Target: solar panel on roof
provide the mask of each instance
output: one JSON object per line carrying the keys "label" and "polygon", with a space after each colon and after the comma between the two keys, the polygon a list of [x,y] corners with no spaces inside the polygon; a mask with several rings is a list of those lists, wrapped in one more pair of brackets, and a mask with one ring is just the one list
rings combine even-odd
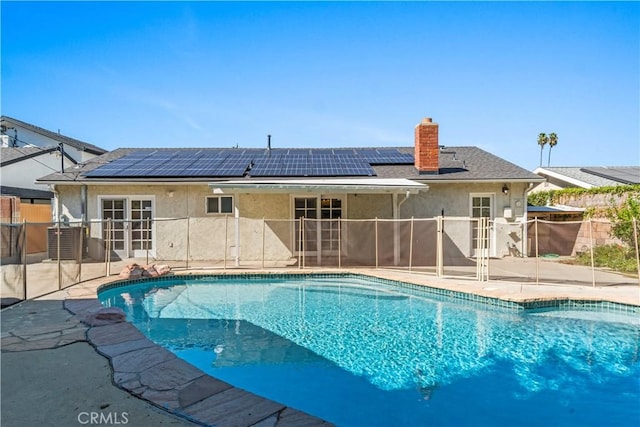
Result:
{"label": "solar panel on roof", "polygon": [[212,168],[216,165],[222,162],[223,159],[219,158],[200,158],[195,161],[187,168],[185,169],[198,168]]}
{"label": "solar panel on roof", "polygon": [[345,157],[341,159],[341,162],[345,171],[342,175],[367,176],[375,176],[375,171],[371,167],[371,165],[354,156],[352,157]]}
{"label": "solar panel on roof", "polygon": [[355,149],[356,154],[365,161],[371,164],[414,164],[414,158],[412,154],[406,153],[402,153],[396,149]]}
{"label": "solar panel on roof", "polygon": [[377,155],[378,155],[377,150],[373,149],[354,149],[354,151],[356,155],[364,157],[369,156],[373,157]]}
{"label": "solar panel on roof", "polygon": [[289,154],[281,157],[280,164],[280,170],[281,176],[307,176],[310,174],[311,170],[309,163],[309,156],[308,154],[309,150],[289,150]]}
{"label": "solar panel on roof", "polygon": [[313,156],[318,155],[332,155],[334,154],[333,149],[310,149],[311,153],[309,153]]}
{"label": "solar panel on roof", "polygon": [[250,172],[251,176],[280,176],[281,162],[283,154],[276,152],[266,152],[263,156],[254,158],[254,164]]}
{"label": "solar panel on roof", "polygon": [[247,168],[251,159],[234,154],[231,158],[231,150],[214,149],[206,149],[202,150],[162,150],[133,152],[87,173],[87,177],[176,177],[199,176],[242,176]]}
{"label": "solar panel on roof", "polygon": [[93,170],[88,172],[86,176],[94,177],[99,176],[116,176],[120,175],[125,171],[132,167],[134,167],[140,163],[145,158],[141,157],[130,157],[128,155],[122,158],[117,159],[105,165]]}
{"label": "solar panel on roof", "polygon": [[617,168],[594,167],[590,168],[582,168],[581,170],[587,173],[605,178],[625,184],[640,184],[640,167],[621,167]]}
{"label": "solar panel on roof", "polygon": [[189,161],[189,160],[193,161],[198,159],[201,158],[206,155],[206,153],[202,151],[197,151],[193,151],[179,152],[177,155],[172,158],[172,160],[177,161]]}
{"label": "solar panel on roof", "polygon": [[103,167],[98,168],[88,172],[84,175],[91,177],[110,176],[112,175],[112,170],[110,169],[104,169],[104,165]]}
{"label": "solar panel on roof", "polygon": [[333,151],[335,156],[353,156],[355,153],[356,152],[352,149],[334,149]]}
{"label": "solar panel on roof", "polygon": [[161,160],[167,160],[172,158],[176,156],[178,152],[172,151],[158,151],[156,152],[152,153],[146,157],[150,159]]}
{"label": "solar panel on roof", "polygon": [[241,177],[248,171],[250,175],[255,177],[300,176],[374,176],[375,172],[370,164],[398,164],[413,163],[413,156],[394,149],[377,150],[373,149],[276,149],[272,150],[256,149],[202,149],[168,150],[142,150],[133,152],[87,173],[87,177],[171,177],[208,176]]}
{"label": "solar panel on roof", "polygon": [[309,149],[288,149],[286,154],[289,155],[308,155],[310,151]]}

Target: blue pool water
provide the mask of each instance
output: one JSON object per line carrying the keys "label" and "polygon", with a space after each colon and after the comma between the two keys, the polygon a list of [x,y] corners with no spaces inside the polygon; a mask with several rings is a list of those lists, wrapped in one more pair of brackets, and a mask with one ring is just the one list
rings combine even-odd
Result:
{"label": "blue pool water", "polygon": [[579,311],[516,311],[450,298],[439,297],[419,291],[350,277],[322,278],[273,278],[258,279],[164,280],[108,289],[99,294],[104,305],[121,307],[136,326],[152,340],[216,378],[342,426],[640,426],[640,320],[637,316]]}

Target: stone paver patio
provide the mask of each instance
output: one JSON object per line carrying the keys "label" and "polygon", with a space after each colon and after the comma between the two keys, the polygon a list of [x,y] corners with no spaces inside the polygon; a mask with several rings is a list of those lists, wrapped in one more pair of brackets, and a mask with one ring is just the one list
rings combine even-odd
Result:
{"label": "stone paver patio", "polygon": [[64,298],[64,305],[52,300],[43,306],[41,302],[29,301],[2,311],[2,353],[60,348],[77,342],[88,342],[101,354],[109,359],[115,384],[130,393],[185,419],[202,425],[279,427],[296,426],[317,426],[330,425],[322,420],[240,389],[209,376],[148,339],[130,323],[120,320],[95,321],[94,315],[105,309],[96,298],[97,286],[114,279],[100,279],[68,288],[57,296]]}
{"label": "stone paver patio", "polygon": [[[180,417],[176,422],[190,424],[189,420],[202,425],[279,427],[329,425],[325,421],[245,391],[209,376],[148,339],[131,324],[118,318],[96,320],[95,314],[106,312],[97,299],[97,290],[100,285],[115,280],[111,277],[98,279],[76,285],[37,300],[23,303],[2,311],[2,349],[3,355],[39,350],[55,350],[82,343],[89,343],[99,353],[108,359],[115,385],[135,396]],[[494,281],[487,283],[441,279],[408,272],[373,270],[355,272],[441,288],[514,301],[536,301],[550,299],[574,299],[608,301],[640,306],[640,291],[637,287],[623,286],[612,286],[604,288],[593,288],[581,286],[544,286],[520,283]]]}

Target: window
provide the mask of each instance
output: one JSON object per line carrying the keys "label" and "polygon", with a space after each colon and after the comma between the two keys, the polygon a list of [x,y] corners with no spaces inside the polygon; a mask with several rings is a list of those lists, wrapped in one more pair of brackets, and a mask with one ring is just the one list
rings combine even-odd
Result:
{"label": "window", "polygon": [[307,219],[315,219],[317,216],[317,198],[313,197],[314,198],[295,198],[294,203],[295,210],[294,214],[294,218],[297,219],[303,217]]}
{"label": "window", "polygon": [[486,217],[491,218],[491,197],[487,196],[473,196],[472,199],[471,217],[474,218]]}
{"label": "window", "polygon": [[211,214],[226,214],[233,213],[233,196],[212,196],[206,198],[206,213]]}

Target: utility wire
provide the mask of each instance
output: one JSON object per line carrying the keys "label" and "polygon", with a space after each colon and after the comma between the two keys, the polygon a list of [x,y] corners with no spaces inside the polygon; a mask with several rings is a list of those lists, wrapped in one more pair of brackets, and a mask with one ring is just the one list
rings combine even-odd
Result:
{"label": "utility wire", "polygon": [[[36,148],[41,150],[44,151],[54,147],[53,146],[49,147],[42,147],[37,145],[33,145],[33,144],[27,141],[22,140],[16,137],[10,136],[12,135],[6,135],[8,136],[13,140],[16,142],[19,142],[24,144],[32,148]],[[16,146],[12,146],[14,147],[7,147],[10,148],[20,148]],[[56,147],[59,144],[55,144]],[[5,135],[7,134],[2,134]]]}
{"label": "utility wire", "polygon": [[[50,152],[51,148],[45,148],[37,146],[34,146],[27,142],[19,139],[17,138],[13,138],[16,142],[20,142],[25,144],[29,144],[30,147],[36,148],[43,152]],[[54,168],[38,160],[34,157],[31,157],[31,161],[32,160],[40,164],[53,171],[54,172],[59,172],[59,168]],[[21,147],[13,146],[15,147],[7,147],[9,148],[13,148],[20,153],[26,156],[30,154],[28,154],[20,150]],[[59,151],[57,148],[55,149]]]}
{"label": "utility wire", "polygon": [[[38,149],[42,151],[46,151],[49,150],[54,147],[58,147],[58,145],[54,145],[50,147],[43,147],[35,145],[31,143],[9,135],[6,136],[10,136],[13,140],[24,144],[29,147],[24,147],[27,148],[34,148]],[[87,164],[88,160],[83,162],[77,162],[77,164],[81,164],[82,165]],[[98,163],[106,164],[110,162],[109,161],[102,161]],[[10,148],[21,148],[16,146],[17,147],[7,147]],[[71,148],[77,149],[77,147],[73,147]],[[93,158],[89,160],[93,162]],[[62,144],[69,146],[69,144]],[[97,163],[99,162],[95,162],[93,163]],[[25,153],[20,152],[23,154]],[[2,135],[6,135],[6,133],[5,134]]]}

